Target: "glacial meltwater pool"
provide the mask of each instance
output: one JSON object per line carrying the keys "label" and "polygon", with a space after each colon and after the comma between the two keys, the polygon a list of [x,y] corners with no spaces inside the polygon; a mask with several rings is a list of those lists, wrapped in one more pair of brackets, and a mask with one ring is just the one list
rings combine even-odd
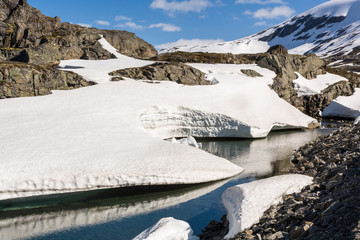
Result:
{"label": "glacial meltwater pool", "polygon": [[40,240],[61,239],[71,240],[94,239],[115,239],[126,240],[131,239],[147,228],[151,226],[164,217],[172,217],[188,222],[197,235],[212,220],[218,220],[226,213],[221,201],[221,196],[224,190],[234,185],[248,182],[278,174],[280,170],[290,166],[290,155],[296,149],[321,135],[327,135],[331,130],[320,130],[272,132],[266,139],[250,140],[201,141],[202,149],[216,155],[223,157],[244,168],[245,172],[234,178],[210,184],[204,184],[196,186],[188,186],[182,189],[170,188],[157,189],[141,188],[126,191],[110,190],[57,196],[50,199],[36,199],[36,201],[0,203],[0,239],[36,239]]}

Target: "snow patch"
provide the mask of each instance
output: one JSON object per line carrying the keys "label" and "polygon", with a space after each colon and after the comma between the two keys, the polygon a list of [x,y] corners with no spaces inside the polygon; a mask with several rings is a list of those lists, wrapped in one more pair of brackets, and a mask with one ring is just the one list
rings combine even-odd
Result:
{"label": "snow patch", "polygon": [[167,218],[164,218],[158,221],[155,225],[144,231],[132,240],[198,240],[199,238],[193,235],[193,231],[188,223],[171,217]]}
{"label": "snow patch", "polygon": [[184,145],[191,146],[197,148],[199,148],[199,144],[194,137],[190,136],[189,137],[180,139],[178,141],[176,138],[172,138],[171,141],[173,143],[179,143]]}
{"label": "snow patch", "polygon": [[193,46],[185,45],[161,50],[161,53],[170,52],[182,51],[187,52],[205,52],[226,53],[240,54],[245,53],[250,54],[262,52],[266,52],[270,47],[268,43],[266,42],[255,39],[245,38],[240,40],[204,45],[197,45]]}
{"label": "snow patch", "polygon": [[338,75],[327,73],[323,75],[319,75],[314,79],[309,80],[305,78],[301,75],[302,74],[297,73],[295,74],[299,77],[297,79],[293,81],[294,85],[294,88],[299,96],[313,95],[316,94],[320,93],[325,89],[330,86],[338,82],[343,81],[348,81],[348,80]]}
{"label": "snow patch", "polygon": [[346,16],[351,8],[352,8],[354,3],[358,2],[358,0],[331,0],[327,2],[315,7],[310,10],[303,13],[299,16],[304,16],[310,14],[316,17],[327,16]]}
{"label": "snow patch", "polygon": [[283,175],[239,185],[230,188],[225,191],[222,196],[222,200],[227,212],[227,217],[229,221],[229,233],[224,237],[228,239],[233,237],[237,234],[252,226],[253,224],[257,223],[267,209],[268,210],[272,205],[280,204],[284,195],[300,192],[303,187],[312,184],[312,178],[304,175]]}
{"label": "snow patch", "polygon": [[356,125],[360,123],[360,116],[359,117],[358,116],[354,122],[354,125]]}
{"label": "snow patch", "polygon": [[306,43],[304,44],[291,49],[288,51],[290,54],[301,55],[309,51],[315,47],[317,46],[313,43]]}
{"label": "snow patch", "polygon": [[322,117],[339,117],[355,119],[360,116],[360,89],[358,88],[357,88],[352,96],[341,96],[331,102],[328,107],[325,108],[322,113]]}

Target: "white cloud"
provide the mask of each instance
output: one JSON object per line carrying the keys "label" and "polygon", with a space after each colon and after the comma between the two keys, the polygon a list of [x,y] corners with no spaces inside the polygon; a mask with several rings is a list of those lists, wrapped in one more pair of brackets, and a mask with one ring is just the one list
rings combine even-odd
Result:
{"label": "white cloud", "polygon": [[89,28],[93,26],[91,24],[81,23],[77,23],[77,25],[79,25],[83,27],[88,27]]}
{"label": "white cloud", "polygon": [[127,28],[139,30],[150,29],[158,28],[165,32],[175,32],[183,30],[179,27],[178,26],[166,23],[162,23],[152,24],[148,26],[142,25],[140,25],[134,22],[129,21],[129,22],[119,24],[114,27],[125,28]]}
{"label": "white cloud", "polygon": [[282,0],[236,0],[235,3],[236,4],[264,4],[262,5],[269,4],[284,4],[286,3]]}
{"label": "white cloud", "polygon": [[268,23],[264,21],[261,21],[257,22],[253,25],[256,26],[264,26],[268,25]]}
{"label": "white cloud", "polygon": [[150,29],[155,28],[160,28],[163,30],[161,31],[170,32],[174,32],[181,31],[181,28],[177,26],[171,24],[165,23],[159,23],[157,24],[151,24],[149,27]]}
{"label": "white cloud", "polygon": [[150,6],[151,8],[156,9],[161,9],[167,11],[171,14],[172,14],[177,11],[180,12],[200,12],[213,5],[213,3],[209,0],[194,0],[178,1],[174,0],[170,1],[166,0],[153,0]]}
{"label": "white cloud", "polygon": [[126,21],[130,22],[133,20],[131,18],[124,16],[116,16],[115,19],[115,21],[119,22],[122,21]]}
{"label": "white cloud", "polygon": [[179,39],[178,41],[166,43],[154,46],[158,49],[166,49],[181,46],[186,46],[205,45],[222,42],[224,42],[224,40],[222,39],[189,39],[191,40],[183,39]]}
{"label": "white cloud", "polygon": [[139,30],[145,29],[146,27],[146,26],[135,24],[137,23],[131,22],[127,22],[125,23],[116,25],[116,27],[125,28],[129,28]]}
{"label": "white cloud", "polygon": [[258,10],[254,12],[249,11],[245,11],[244,14],[248,15],[252,15],[254,18],[261,19],[274,19],[282,17],[290,18],[296,11],[293,9],[287,6],[278,6],[280,7],[268,8],[263,8]]}
{"label": "white cloud", "polygon": [[246,15],[253,15],[253,12],[252,12],[248,10],[247,10],[243,13]]}
{"label": "white cloud", "polygon": [[107,21],[102,20],[99,20],[95,21],[98,25],[109,26],[110,26],[110,23]]}

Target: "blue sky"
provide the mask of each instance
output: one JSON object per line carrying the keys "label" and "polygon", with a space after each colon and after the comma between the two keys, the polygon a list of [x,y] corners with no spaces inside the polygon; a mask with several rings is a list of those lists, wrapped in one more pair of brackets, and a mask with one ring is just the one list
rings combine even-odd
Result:
{"label": "blue sky", "polygon": [[228,41],[238,39],[258,32],[283,21],[295,15],[327,1],[327,0],[232,0],[101,0],[63,0],[59,1],[47,0],[28,0],[29,4],[39,9],[48,16],[59,16],[63,22],[70,22],[105,29],[125,30],[133,32],[155,46],[162,47],[162,44],[174,42],[183,39],[183,43],[197,43],[199,38],[203,42],[219,41],[223,40]]}

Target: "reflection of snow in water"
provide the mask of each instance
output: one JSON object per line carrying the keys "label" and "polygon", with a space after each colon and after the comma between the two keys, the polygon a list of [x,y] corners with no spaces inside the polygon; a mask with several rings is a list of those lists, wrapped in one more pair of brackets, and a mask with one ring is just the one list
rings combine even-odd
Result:
{"label": "reflection of snow in water", "polygon": [[[28,216],[21,216],[0,220],[0,239],[12,239],[51,234],[57,231],[64,231],[72,233],[81,227],[99,224],[107,224],[103,228],[112,229],[121,240],[134,233],[132,238],[163,217],[173,216],[188,221],[197,234],[210,220],[220,218],[226,212],[214,213],[214,208],[221,208],[221,195],[226,188],[242,183],[243,179],[248,176],[266,177],[274,174],[284,167],[289,166],[289,157],[294,150],[314,139],[324,131],[313,131],[273,132],[267,139],[251,140],[225,141],[202,142],[203,149],[217,155],[228,159],[235,163],[245,167],[246,171],[233,181],[224,181],[189,192],[176,195],[163,196],[152,200],[147,199],[130,204],[123,204],[71,210],[66,210]],[[208,219],[200,226],[195,225],[199,223],[198,217],[206,215]],[[116,236],[110,232],[102,233],[111,239]],[[111,221],[121,220],[120,224],[111,225]],[[135,223],[139,226],[135,229],[127,229]],[[121,232],[133,232],[124,237]],[[176,205],[176,210],[165,210]],[[57,236],[63,236],[64,232],[60,232]],[[243,182],[256,180],[252,178]],[[184,212],[189,213],[184,217]],[[124,222],[125,218],[130,219]],[[86,230],[91,231],[92,227]],[[159,213],[159,209],[164,209]]]}
{"label": "reflection of snow in water", "polygon": [[244,168],[245,172],[238,176],[242,178],[250,176],[262,177],[274,174],[277,170],[290,166],[290,161],[280,161],[282,160],[290,158],[292,152],[302,146],[309,142],[309,140],[315,139],[320,133],[319,131],[295,131],[286,133],[282,132],[276,133],[277,132],[271,133],[266,139],[252,140],[230,141],[222,141],[202,142],[202,149],[218,156],[223,157]]}
{"label": "reflection of snow in water", "polygon": [[39,214],[35,214],[4,219],[0,219],[0,239],[12,239],[27,238],[39,235],[49,234],[53,232],[64,230],[72,228],[99,224],[133,216],[152,212],[161,209],[166,208],[192,200],[215,190],[227,182],[227,180],[225,180],[188,192],[173,196],[166,196],[153,200],[144,200],[139,202],[109,206],[104,206],[89,208],[85,208],[73,210],[66,210]]}

